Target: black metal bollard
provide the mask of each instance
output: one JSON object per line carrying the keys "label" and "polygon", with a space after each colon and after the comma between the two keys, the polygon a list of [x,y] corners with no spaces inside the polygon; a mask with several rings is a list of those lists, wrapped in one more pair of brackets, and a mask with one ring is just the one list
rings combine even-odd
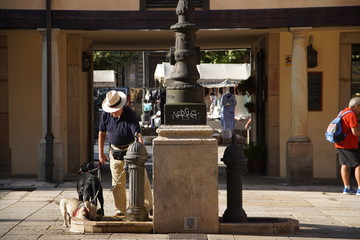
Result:
{"label": "black metal bollard", "polygon": [[148,158],[148,154],[146,148],[143,144],[139,142],[138,137],[135,137],[135,142],[129,146],[126,154],[124,157],[125,162],[129,172],[129,206],[126,210],[124,221],[147,221],[149,218],[148,213],[144,205],[144,191],[145,163]]}
{"label": "black metal bollard", "polygon": [[235,144],[235,134],[232,138],[232,143],[225,149],[223,157],[221,160],[225,163],[226,167],[227,179],[227,208],[224,213],[223,218],[223,222],[247,222],[247,216],[242,206],[242,175],[247,172],[247,159],[244,154],[243,148]]}

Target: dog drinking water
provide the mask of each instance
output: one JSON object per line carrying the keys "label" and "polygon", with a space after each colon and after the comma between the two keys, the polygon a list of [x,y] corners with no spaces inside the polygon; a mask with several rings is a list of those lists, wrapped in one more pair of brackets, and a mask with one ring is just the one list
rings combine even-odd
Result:
{"label": "dog drinking water", "polygon": [[77,183],[77,188],[78,196],[80,201],[88,201],[92,203],[97,206],[97,200],[99,200],[102,215],[104,215],[104,204],[103,191],[102,186],[100,180],[96,175],[99,170],[100,165],[98,168],[95,168],[93,163],[91,161],[90,163],[86,163],[81,165],[79,172],[80,176]]}

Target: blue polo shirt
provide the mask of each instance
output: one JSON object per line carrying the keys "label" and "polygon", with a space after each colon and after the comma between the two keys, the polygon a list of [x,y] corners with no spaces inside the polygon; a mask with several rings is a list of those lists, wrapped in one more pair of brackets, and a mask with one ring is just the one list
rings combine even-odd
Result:
{"label": "blue polo shirt", "polygon": [[120,145],[126,145],[134,141],[134,137],[135,133],[140,133],[140,126],[135,112],[130,108],[124,105],[123,111],[119,119],[114,117],[109,113],[105,112],[102,113],[99,125],[99,131],[104,132],[108,132],[108,137],[111,144],[119,146]]}

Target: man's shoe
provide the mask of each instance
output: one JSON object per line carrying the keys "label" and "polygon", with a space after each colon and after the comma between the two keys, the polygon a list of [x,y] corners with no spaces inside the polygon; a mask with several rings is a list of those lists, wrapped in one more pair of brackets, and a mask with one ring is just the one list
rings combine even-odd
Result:
{"label": "man's shoe", "polygon": [[356,193],[356,195],[360,195],[360,189],[358,189]]}
{"label": "man's shoe", "polygon": [[[353,195],[358,193],[351,188],[347,188],[345,187],[343,191],[343,194],[349,195]],[[360,196],[360,193],[359,194]]]}

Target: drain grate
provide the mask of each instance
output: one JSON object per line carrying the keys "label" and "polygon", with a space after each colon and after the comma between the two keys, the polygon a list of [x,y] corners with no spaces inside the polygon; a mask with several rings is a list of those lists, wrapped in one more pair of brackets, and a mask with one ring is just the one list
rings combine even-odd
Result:
{"label": "drain grate", "polygon": [[175,233],[173,234],[169,234],[169,239],[176,239],[180,240],[178,239],[187,240],[208,240],[207,235],[205,234],[181,234]]}

